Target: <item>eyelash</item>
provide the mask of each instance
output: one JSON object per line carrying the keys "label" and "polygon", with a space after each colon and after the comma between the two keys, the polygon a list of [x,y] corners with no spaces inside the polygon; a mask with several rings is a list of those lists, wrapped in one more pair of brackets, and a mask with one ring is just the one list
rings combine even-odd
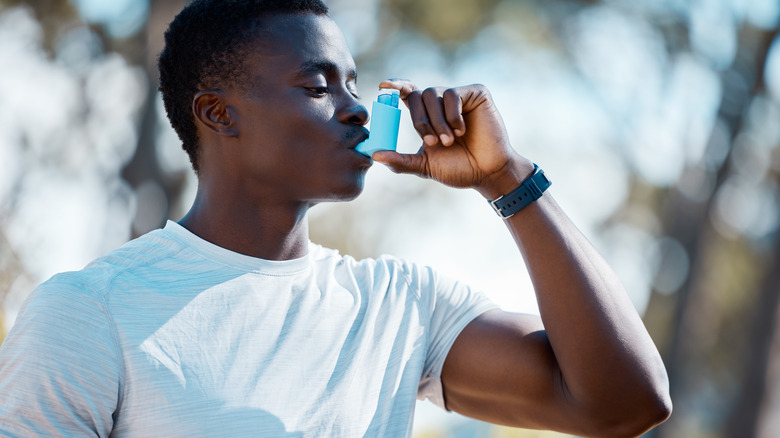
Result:
{"label": "eyelash", "polygon": [[[329,91],[328,87],[313,87],[309,88],[309,90],[318,95],[322,96],[327,95]],[[356,93],[351,93],[354,98],[359,100],[360,96]]]}

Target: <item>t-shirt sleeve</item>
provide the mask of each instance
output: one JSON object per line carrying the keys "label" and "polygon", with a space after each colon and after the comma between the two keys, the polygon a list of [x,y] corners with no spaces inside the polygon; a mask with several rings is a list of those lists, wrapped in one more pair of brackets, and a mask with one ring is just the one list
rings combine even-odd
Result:
{"label": "t-shirt sleeve", "polygon": [[0,437],[48,437],[95,436],[108,437],[112,428],[112,414],[116,410],[120,385],[120,372],[117,343],[102,299],[66,274],[61,274],[38,287],[26,300],[13,327],[0,348]]}
{"label": "t-shirt sleeve", "polygon": [[428,338],[428,350],[420,383],[418,389],[418,399],[425,399],[446,410],[441,379],[441,371],[449,350],[460,333],[471,321],[484,312],[499,307],[482,293],[470,287],[466,284],[444,276],[429,268],[420,268],[419,282],[421,304],[430,313],[427,328]]}

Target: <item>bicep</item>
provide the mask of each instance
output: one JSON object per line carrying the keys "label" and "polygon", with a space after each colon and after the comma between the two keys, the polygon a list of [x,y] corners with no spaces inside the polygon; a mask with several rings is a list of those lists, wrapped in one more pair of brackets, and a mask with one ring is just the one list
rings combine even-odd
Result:
{"label": "bicep", "polygon": [[554,355],[539,317],[533,315],[515,314],[497,310],[491,310],[474,319],[460,334],[450,349],[442,370],[442,382],[447,408],[470,417],[493,423],[528,428],[551,428],[565,421],[566,402],[565,387]]}

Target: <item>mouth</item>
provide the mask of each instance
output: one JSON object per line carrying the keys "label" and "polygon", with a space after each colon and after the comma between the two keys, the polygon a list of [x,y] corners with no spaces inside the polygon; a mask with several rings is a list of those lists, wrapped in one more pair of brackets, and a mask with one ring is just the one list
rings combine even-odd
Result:
{"label": "mouth", "polygon": [[355,149],[369,137],[369,131],[365,128],[360,128],[360,129],[352,132],[345,144],[348,150],[359,159],[361,167],[369,167],[374,163],[371,157]]}
{"label": "mouth", "polygon": [[349,148],[354,150],[358,145],[368,139],[369,135],[369,131],[366,128],[362,128],[353,138],[355,141],[350,144]]}
{"label": "mouth", "polygon": [[370,156],[366,155],[363,153],[354,148],[350,148],[350,152],[356,156],[360,162],[360,166],[370,167],[372,166],[374,162],[372,158]]}

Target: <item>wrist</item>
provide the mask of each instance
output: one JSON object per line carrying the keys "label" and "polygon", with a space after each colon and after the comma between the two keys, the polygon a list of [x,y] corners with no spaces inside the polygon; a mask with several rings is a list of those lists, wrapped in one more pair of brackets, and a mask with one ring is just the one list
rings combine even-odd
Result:
{"label": "wrist", "polygon": [[520,157],[509,159],[501,169],[485,178],[475,189],[487,200],[493,200],[509,193],[515,189],[527,179],[533,175],[534,171],[534,165],[530,160]]}
{"label": "wrist", "polygon": [[550,186],[551,182],[546,176],[544,172],[534,163],[534,171],[533,175],[524,181],[515,189],[511,192],[496,199],[488,201],[491,206],[500,218],[507,219],[526,207],[540,198],[543,194]]}

